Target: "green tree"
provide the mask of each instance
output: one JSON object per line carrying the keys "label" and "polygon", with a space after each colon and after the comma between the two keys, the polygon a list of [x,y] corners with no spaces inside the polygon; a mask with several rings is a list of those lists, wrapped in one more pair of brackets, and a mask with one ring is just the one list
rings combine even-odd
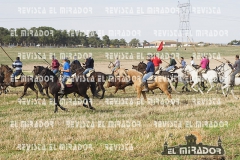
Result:
{"label": "green tree", "polygon": [[129,43],[130,46],[135,46],[135,47],[140,45],[140,43],[139,39],[133,38],[135,39],[132,39]]}
{"label": "green tree", "polygon": [[103,42],[103,45],[108,47],[110,44],[110,40],[108,35],[106,35],[102,37],[103,41],[102,39]]}

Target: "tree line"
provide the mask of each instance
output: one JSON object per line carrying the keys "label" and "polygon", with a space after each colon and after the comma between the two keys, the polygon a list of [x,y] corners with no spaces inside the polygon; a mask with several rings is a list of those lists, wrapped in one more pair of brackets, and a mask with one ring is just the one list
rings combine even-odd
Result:
{"label": "tree line", "polygon": [[[92,31],[87,34],[83,32],[72,30],[69,31],[65,30],[57,30],[51,27],[41,26],[43,27],[33,27],[29,29],[23,28],[18,28],[16,29],[12,28],[8,29],[6,28],[0,27],[0,45],[5,45],[32,46],[36,45],[47,46],[65,46],[94,47],[96,48],[101,47],[109,47],[132,46],[140,46],[140,40],[135,38],[130,41],[131,42],[126,42],[126,40],[122,38],[120,39],[110,39],[108,35],[104,35],[103,37],[99,37],[96,31]],[[147,43],[146,39],[143,43]]]}

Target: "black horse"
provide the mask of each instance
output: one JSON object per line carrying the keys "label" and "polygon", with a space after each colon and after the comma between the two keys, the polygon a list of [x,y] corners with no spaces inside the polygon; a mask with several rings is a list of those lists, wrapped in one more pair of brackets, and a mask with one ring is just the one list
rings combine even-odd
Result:
{"label": "black horse", "polygon": [[[42,80],[40,85],[40,83],[36,83],[39,89],[40,88],[41,88],[40,93],[43,93],[42,95],[45,95],[43,92],[43,89],[45,89],[46,93],[48,98],[50,98],[48,91],[48,83],[47,83],[43,81]],[[42,66],[34,66],[34,70],[32,71],[34,75],[34,78],[39,75],[42,71],[44,69],[46,69]],[[42,85],[42,87],[38,86],[41,85]]]}
{"label": "black horse", "polygon": [[[78,79],[84,79],[84,76],[81,71],[80,73],[77,73],[72,84],[72,87],[65,87],[65,88],[64,92],[67,94],[74,93],[74,92],[83,97],[87,100],[88,104],[89,105],[87,105],[83,103],[83,106],[94,110],[95,109],[91,104],[89,97],[87,94],[87,91],[89,87],[90,87],[93,94],[95,93],[95,89],[96,87],[94,82],[90,82],[86,80],[82,81]],[[55,104],[55,109],[54,113],[56,113],[58,110],[58,106],[63,110],[67,111],[67,109],[61,106],[59,103],[58,97],[60,94],[58,93],[61,87],[58,78],[52,71],[47,68],[44,68],[39,75],[43,76],[43,80],[48,84],[50,93],[54,96]],[[48,79],[48,81],[45,80]]]}
{"label": "black horse", "polygon": [[[102,91],[102,96],[101,94],[100,99],[103,99],[104,97],[105,92],[104,83],[106,82],[107,76],[107,75],[101,72],[95,72],[95,71],[91,73],[89,77],[91,79],[93,79],[96,84],[97,88],[96,93],[100,93],[98,92]],[[70,69],[71,73],[77,73],[82,72],[86,69],[81,66],[82,65],[76,64],[71,64]],[[96,94],[93,94],[93,96],[96,96]]]}

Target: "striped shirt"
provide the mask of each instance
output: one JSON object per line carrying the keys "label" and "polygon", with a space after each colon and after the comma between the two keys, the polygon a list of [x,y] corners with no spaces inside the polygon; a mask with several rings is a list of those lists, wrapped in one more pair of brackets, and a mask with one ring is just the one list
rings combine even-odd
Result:
{"label": "striped shirt", "polygon": [[18,60],[16,60],[12,65],[13,68],[15,68],[15,70],[22,70],[22,62]]}

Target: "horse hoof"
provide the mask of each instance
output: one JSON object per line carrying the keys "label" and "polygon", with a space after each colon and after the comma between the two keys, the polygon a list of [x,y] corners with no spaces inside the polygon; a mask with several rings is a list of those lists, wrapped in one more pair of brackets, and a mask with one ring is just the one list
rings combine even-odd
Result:
{"label": "horse hoof", "polygon": [[91,110],[95,110],[95,108],[94,107],[90,107]]}
{"label": "horse hoof", "polygon": [[66,107],[64,110],[65,112],[69,112],[69,111]]}

